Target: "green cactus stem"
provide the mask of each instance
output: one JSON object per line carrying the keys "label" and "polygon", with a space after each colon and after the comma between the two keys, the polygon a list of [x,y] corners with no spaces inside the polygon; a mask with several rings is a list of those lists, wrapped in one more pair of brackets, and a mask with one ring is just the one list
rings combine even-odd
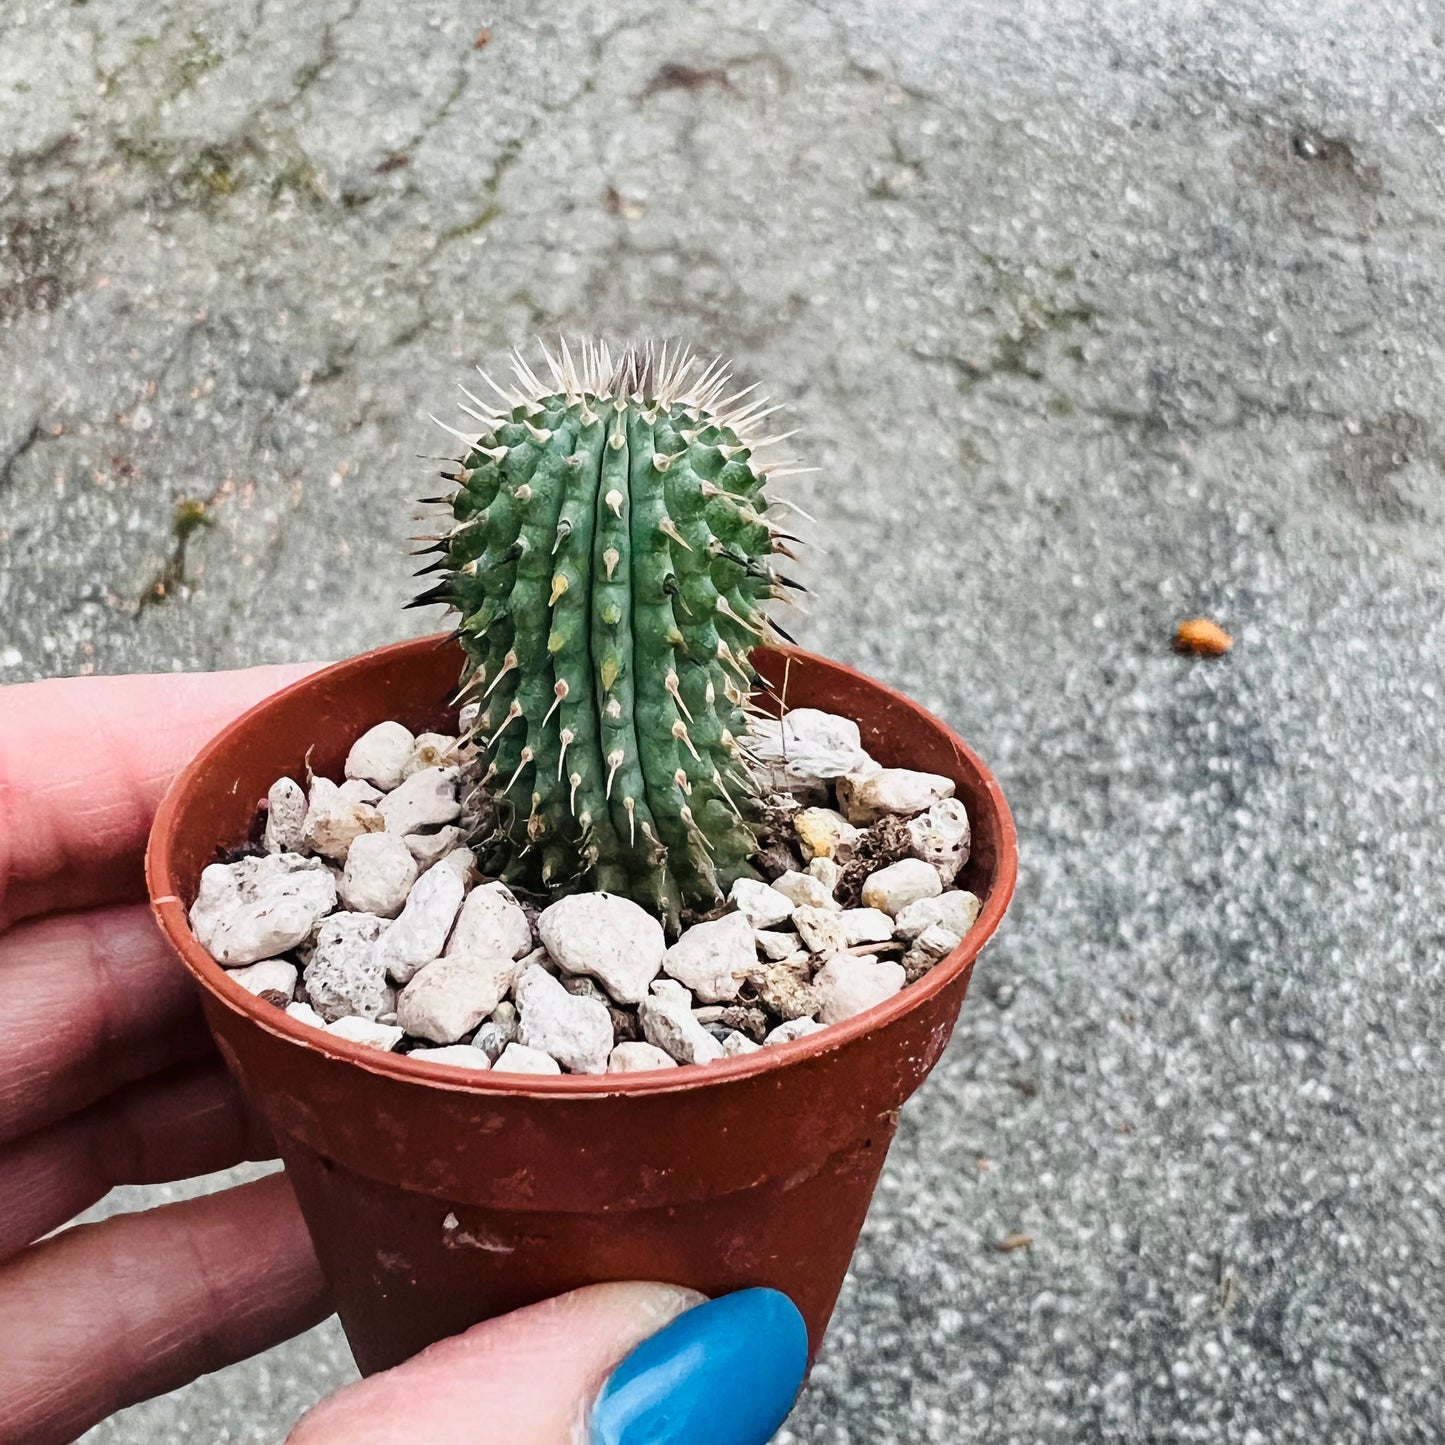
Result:
{"label": "green cactus stem", "polygon": [[688,355],[630,349],[616,360],[605,345],[585,345],[576,359],[564,342],[557,357],[543,349],[550,382],[516,356],[514,386],[489,384],[501,399],[496,407],[466,393],[476,433],[453,432],[466,446],[446,499],[451,525],[429,541],[439,579],[416,603],[444,602],[461,614],[456,634],[466,655],[459,698],[479,700],[480,712],[470,732],[481,792],[481,856],[487,869],[519,887],[554,893],[597,888],[631,897],[675,927],[683,910],[702,914],[719,905],[735,878],[750,875],[760,804],[743,754],[753,646],[781,634],[765,607],[796,585],[776,573],[772,559],[793,541],[770,516],[764,485],[779,470],[759,462],[753,430],[770,409],[744,392],[724,399],[729,377],[720,361],[705,367]]}

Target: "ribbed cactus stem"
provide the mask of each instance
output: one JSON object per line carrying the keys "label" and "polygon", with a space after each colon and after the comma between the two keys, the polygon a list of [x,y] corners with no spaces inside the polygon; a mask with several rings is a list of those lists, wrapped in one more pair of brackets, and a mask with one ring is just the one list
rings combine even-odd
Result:
{"label": "ribbed cactus stem", "polygon": [[460,613],[458,636],[466,655],[462,693],[481,702],[471,734],[485,802],[482,844],[487,867],[518,886],[556,893],[596,888],[632,896],[675,926],[681,911],[705,912],[719,904],[733,880],[750,872],[759,802],[743,756],[751,647],[776,635],[764,605],[792,584],[775,574],[770,558],[782,547],[763,492],[769,472],[748,432],[766,412],[764,403],[724,396],[729,378],[721,364],[632,350],[615,362],[606,347],[588,344],[579,356],[546,354],[550,384],[517,356],[514,384],[494,408],[468,395],[477,433],[456,433],[467,445],[449,499],[450,525],[433,543],[441,580],[417,602],[445,601]]}

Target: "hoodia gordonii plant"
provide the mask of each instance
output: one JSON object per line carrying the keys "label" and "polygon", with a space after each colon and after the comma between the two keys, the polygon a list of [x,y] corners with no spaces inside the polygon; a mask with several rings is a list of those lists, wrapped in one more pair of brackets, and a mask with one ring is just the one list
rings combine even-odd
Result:
{"label": "hoodia gordonii plant", "polygon": [[748,392],[725,396],[730,377],[721,361],[704,367],[689,354],[585,344],[577,356],[563,343],[558,357],[544,350],[548,382],[517,356],[513,387],[487,382],[501,399],[494,407],[465,392],[478,433],[453,432],[465,445],[451,496],[427,500],[448,508],[452,524],[423,550],[439,554],[424,571],[442,574],[416,603],[444,602],[461,614],[456,634],[467,656],[460,695],[481,707],[469,731],[482,803],[479,846],[486,868],[511,884],[554,893],[593,889],[628,895],[675,927],[683,910],[705,912],[719,904],[734,880],[751,874],[760,804],[744,755],[752,646],[782,633],[764,609],[796,585],[775,571],[772,559],[794,540],[769,518],[765,485],[778,471],[755,457],[771,441],[754,430],[771,409]]}

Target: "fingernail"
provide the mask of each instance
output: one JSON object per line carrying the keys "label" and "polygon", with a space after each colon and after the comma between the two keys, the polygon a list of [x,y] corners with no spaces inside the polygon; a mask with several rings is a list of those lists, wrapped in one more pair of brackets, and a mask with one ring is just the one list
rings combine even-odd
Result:
{"label": "fingernail", "polygon": [[590,1445],[766,1445],[786,1418],[801,1386],[807,1363],[807,1331],[801,1315],[787,1296],[775,1290],[749,1289],[697,1305],[638,1346],[614,1369],[594,1407],[590,1423]]}

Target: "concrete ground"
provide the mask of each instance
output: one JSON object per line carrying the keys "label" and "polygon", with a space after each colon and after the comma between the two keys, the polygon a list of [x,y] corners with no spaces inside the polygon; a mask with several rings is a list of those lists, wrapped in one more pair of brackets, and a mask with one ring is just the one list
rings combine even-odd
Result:
{"label": "concrete ground", "polygon": [[[803,641],[900,685],[956,723],[999,771],[1019,819],[1024,867],[1012,919],[984,959],[952,1048],[905,1118],[817,1374],[782,1439],[801,1445],[1439,1441],[1445,1388],[1445,1130],[1441,1130],[1445,624],[1445,167],[1445,23],[1438,5],[1402,0],[1245,0],[1141,6],[1130,0],[752,0],[679,6],[408,6],[373,0],[10,0],[0,15],[0,679],[346,655],[437,621],[398,609],[409,588],[400,540],[458,379],[537,333],[675,336],[724,353],[790,403],[813,474],[792,492],[819,519]],[[87,1442],[276,1442],[305,1403],[353,1376],[332,1325],[94,1429]],[[1167,646],[1176,620],[1204,611],[1239,638],[1223,661],[1186,661]]]}

